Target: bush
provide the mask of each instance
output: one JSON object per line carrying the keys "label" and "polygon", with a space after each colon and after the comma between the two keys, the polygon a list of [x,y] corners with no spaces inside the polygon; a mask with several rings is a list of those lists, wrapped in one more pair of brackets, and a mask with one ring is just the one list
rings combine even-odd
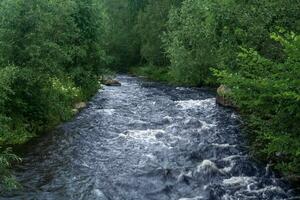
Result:
{"label": "bush", "polygon": [[7,148],[8,149],[4,150],[0,148],[0,174],[1,178],[0,185],[0,191],[2,191],[6,189],[12,189],[18,187],[18,183],[16,182],[14,177],[10,174],[8,169],[10,166],[12,162],[17,162],[21,160],[17,157],[17,156],[12,153],[11,154],[11,149]]}

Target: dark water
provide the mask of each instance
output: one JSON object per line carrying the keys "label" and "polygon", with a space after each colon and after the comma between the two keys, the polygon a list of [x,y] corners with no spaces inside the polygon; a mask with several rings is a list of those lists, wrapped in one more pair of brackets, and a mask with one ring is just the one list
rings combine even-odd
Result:
{"label": "dark water", "polygon": [[122,87],[106,87],[104,91],[100,91],[90,103],[88,107],[71,122],[64,124],[51,134],[39,139],[36,144],[30,146],[22,164],[18,166],[15,173],[23,186],[22,190],[7,194],[1,199],[35,199],[48,200],[71,199],[78,200],[82,199],[119,200],[197,200],[208,199],[215,200],[262,199],[296,199],[291,188],[283,181],[274,177],[273,173],[267,167],[258,165],[248,156],[244,137],[239,131],[239,120],[237,115],[231,110],[219,107],[215,103],[214,94],[203,89],[175,88],[147,82],[125,76],[117,77],[122,83]]}

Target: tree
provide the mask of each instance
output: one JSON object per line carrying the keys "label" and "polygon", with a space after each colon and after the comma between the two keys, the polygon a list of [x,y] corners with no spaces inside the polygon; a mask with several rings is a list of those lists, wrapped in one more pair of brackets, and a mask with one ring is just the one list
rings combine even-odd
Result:
{"label": "tree", "polygon": [[214,33],[215,25],[215,13],[212,12],[215,5],[213,1],[208,1],[185,0],[180,9],[172,9],[169,16],[168,26],[168,30],[164,38],[164,44],[171,63],[170,70],[170,74],[173,80],[177,83],[192,85],[210,84],[211,80],[211,76],[209,68],[216,66],[217,61],[215,31]]}
{"label": "tree", "polygon": [[168,14],[170,10],[173,6],[178,6],[181,1],[167,0],[163,0],[159,1],[152,1],[147,4],[144,9],[140,10],[140,12],[137,18],[136,29],[139,35],[141,45],[140,50],[141,55],[142,59],[146,60],[146,62],[152,65],[161,66],[165,66],[169,64],[169,62],[164,51],[163,46],[162,39],[163,33],[167,30],[167,26]]}

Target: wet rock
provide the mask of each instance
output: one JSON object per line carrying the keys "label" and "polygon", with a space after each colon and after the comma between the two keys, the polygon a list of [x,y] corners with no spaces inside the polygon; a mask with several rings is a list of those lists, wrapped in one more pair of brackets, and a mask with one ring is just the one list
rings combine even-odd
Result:
{"label": "wet rock", "polygon": [[107,79],[109,80],[104,80],[103,84],[107,86],[121,86],[121,83],[119,81],[112,79]]}
{"label": "wet rock", "polygon": [[216,101],[218,104],[226,107],[235,107],[234,104],[228,97],[230,95],[231,91],[231,89],[224,85],[221,85],[217,90],[217,94]]}
{"label": "wet rock", "polygon": [[72,109],[73,113],[77,113],[86,107],[88,105],[84,102],[78,102],[80,103],[76,103],[73,110]]}
{"label": "wet rock", "polygon": [[88,105],[84,102],[80,102],[76,104],[75,105],[75,109],[78,109],[79,110],[84,108]]}

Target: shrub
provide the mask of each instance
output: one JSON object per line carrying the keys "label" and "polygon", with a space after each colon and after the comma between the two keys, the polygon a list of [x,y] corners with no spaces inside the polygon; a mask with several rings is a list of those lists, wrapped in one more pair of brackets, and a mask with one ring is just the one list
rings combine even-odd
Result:
{"label": "shrub", "polygon": [[0,183],[0,191],[2,191],[6,189],[10,189],[17,188],[18,186],[18,184],[15,179],[10,173],[9,170],[8,170],[11,165],[12,162],[16,162],[20,161],[20,158],[19,158],[11,152],[11,149],[7,148],[8,149],[4,150],[0,148],[0,174],[1,178]]}

